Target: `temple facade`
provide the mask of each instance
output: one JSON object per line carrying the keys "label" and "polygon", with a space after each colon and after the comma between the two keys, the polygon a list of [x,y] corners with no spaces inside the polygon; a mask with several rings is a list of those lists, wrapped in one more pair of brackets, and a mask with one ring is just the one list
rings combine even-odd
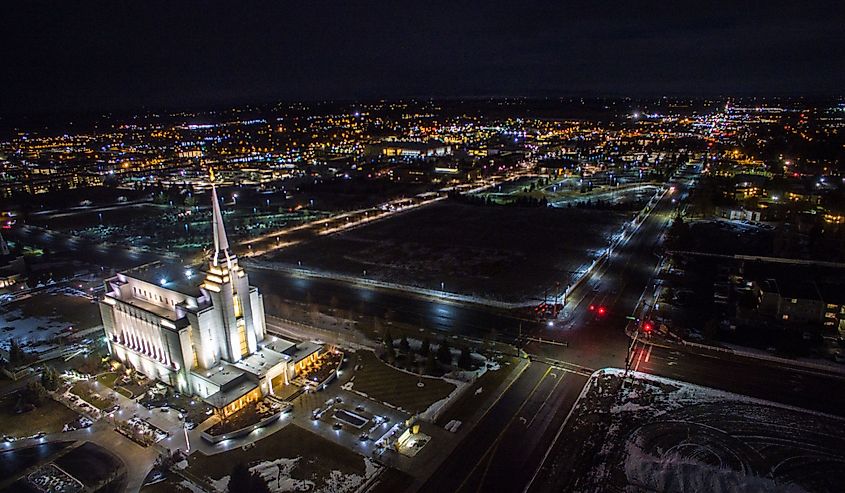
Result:
{"label": "temple facade", "polygon": [[248,276],[230,250],[216,189],[212,186],[213,251],[203,274],[194,276],[192,269],[156,264],[120,273],[106,280],[105,293],[100,301],[100,310],[110,351],[114,358],[154,379],[172,386],[183,393],[195,395],[228,414],[236,411],[249,402],[273,393],[274,386],[287,384],[308,359],[317,357],[322,347],[312,343],[296,343],[267,335],[262,297],[257,288],[249,285]]}

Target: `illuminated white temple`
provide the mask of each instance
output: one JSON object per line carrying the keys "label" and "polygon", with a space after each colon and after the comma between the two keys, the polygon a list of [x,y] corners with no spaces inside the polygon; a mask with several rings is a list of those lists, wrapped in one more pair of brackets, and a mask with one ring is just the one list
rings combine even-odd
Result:
{"label": "illuminated white temple", "polygon": [[226,413],[234,412],[245,404],[273,392],[273,387],[289,383],[307,358],[315,358],[321,347],[311,343],[299,344],[266,335],[263,300],[257,289],[249,285],[247,275],[230,250],[216,189],[212,187],[212,223],[214,246],[203,278],[159,264],[121,273],[107,280],[105,294],[100,302],[101,313],[110,351],[114,357],[150,377],[176,387],[181,392],[197,395]]}

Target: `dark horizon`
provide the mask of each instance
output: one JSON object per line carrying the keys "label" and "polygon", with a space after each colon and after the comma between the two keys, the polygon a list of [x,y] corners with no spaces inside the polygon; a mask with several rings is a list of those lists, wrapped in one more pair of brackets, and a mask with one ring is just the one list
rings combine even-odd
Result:
{"label": "dark horizon", "polygon": [[8,68],[0,78],[4,92],[0,113],[6,120],[29,115],[118,112],[270,103],[276,101],[366,100],[597,96],[635,97],[794,96],[841,96],[845,81],[844,11],[835,2],[814,2],[810,7],[789,3],[681,2],[670,6],[593,4],[585,6],[497,3],[481,4],[365,5],[312,2],[306,5],[242,5],[232,10],[216,3],[119,5],[28,2],[7,8],[2,51]]}

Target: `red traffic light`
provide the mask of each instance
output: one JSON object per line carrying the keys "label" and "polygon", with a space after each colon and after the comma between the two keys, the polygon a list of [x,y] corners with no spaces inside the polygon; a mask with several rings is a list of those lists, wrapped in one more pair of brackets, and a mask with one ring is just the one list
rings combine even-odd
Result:
{"label": "red traffic light", "polygon": [[651,322],[645,322],[643,325],[643,330],[648,333],[649,332],[651,332],[653,328],[653,326]]}
{"label": "red traffic light", "polygon": [[606,309],[604,306],[600,306],[598,309],[598,315],[603,315],[606,313]]}

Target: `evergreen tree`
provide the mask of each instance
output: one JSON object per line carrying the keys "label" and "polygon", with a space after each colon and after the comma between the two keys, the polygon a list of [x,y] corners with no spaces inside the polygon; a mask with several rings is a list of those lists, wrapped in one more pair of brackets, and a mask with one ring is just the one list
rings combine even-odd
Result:
{"label": "evergreen tree", "polygon": [[15,338],[10,342],[9,357],[9,361],[13,367],[24,362],[25,354],[23,350]]}
{"label": "evergreen tree", "polygon": [[250,471],[246,464],[242,462],[238,462],[234,467],[231,472],[227,489],[229,493],[237,493],[250,491],[250,487],[252,482],[252,476]]}
{"label": "evergreen tree", "polygon": [[249,493],[272,493],[266,481],[262,478],[260,474],[254,471],[250,476],[250,482],[249,489]]}
{"label": "evergreen tree", "polygon": [[47,392],[43,385],[37,381],[31,381],[26,386],[24,390],[24,397],[26,401],[37,407],[42,405],[48,397]]}
{"label": "evergreen tree", "polygon": [[436,359],[434,351],[429,351],[426,361],[425,369],[427,374],[434,374],[438,368]]}
{"label": "evergreen tree", "polygon": [[58,389],[60,381],[59,376],[55,369],[47,365],[42,373],[41,378],[41,383],[44,388],[49,391],[54,391]]}
{"label": "evergreen tree", "polygon": [[471,353],[468,347],[462,347],[460,355],[458,359],[458,366],[462,369],[466,370],[470,370],[472,366],[472,362]]}
{"label": "evergreen tree", "polygon": [[385,332],[383,343],[385,347],[385,351],[384,355],[385,359],[388,363],[393,364],[396,360],[396,353],[395,349],[393,345],[393,340],[387,329]]}
{"label": "evergreen tree", "polygon": [[428,337],[425,337],[422,342],[421,345],[419,353],[422,356],[426,357],[429,355],[430,351],[430,341]]}
{"label": "evergreen tree", "polygon": [[408,340],[406,336],[404,334],[400,341],[399,345],[399,349],[401,353],[406,353],[406,354],[410,352],[410,345]]}
{"label": "evergreen tree", "polygon": [[389,328],[385,328],[385,329],[382,341],[386,348],[387,347],[393,348],[393,339],[391,334],[390,333]]}
{"label": "evergreen tree", "polygon": [[440,344],[437,351],[437,357],[438,361],[445,365],[452,365],[452,357],[450,349],[448,344],[446,340],[443,340]]}

